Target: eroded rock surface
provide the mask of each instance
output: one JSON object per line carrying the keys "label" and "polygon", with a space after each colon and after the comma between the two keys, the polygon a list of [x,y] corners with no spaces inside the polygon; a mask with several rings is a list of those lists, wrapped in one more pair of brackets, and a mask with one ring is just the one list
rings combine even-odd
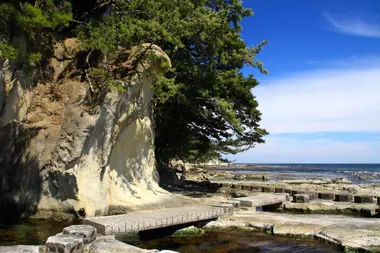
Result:
{"label": "eroded rock surface", "polygon": [[[79,216],[92,216],[115,212],[124,212],[140,204],[157,203],[165,193],[158,185],[158,176],[155,166],[154,143],[154,126],[150,104],[153,94],[151,85],[158,71],[164,71],[161,66],[151,60],[143,60],[133,72],[116,80],[126,90],[122,92],[112,89],[97,95],[101,98],[94,102],[94,92],[83,74],[79,75],[76,67],[80,64],[77,56],[81,53],[76,39],[69,39],[62,45],[57,45],[56,56],[51,63],[54,79],[46,83],[35,83],[21,70],[12,70],[8,61],[2,61],[0,72],[0,218],[14,216],[18,218],[32,214],[42,218],[66,218],[67,214],[73,214]],[[170,59],[160,48],[154,45],[144,44],[133,50],[127,61],[131,61],[144,51],[155,54],[161,64],[164,60],[170,64]]]}

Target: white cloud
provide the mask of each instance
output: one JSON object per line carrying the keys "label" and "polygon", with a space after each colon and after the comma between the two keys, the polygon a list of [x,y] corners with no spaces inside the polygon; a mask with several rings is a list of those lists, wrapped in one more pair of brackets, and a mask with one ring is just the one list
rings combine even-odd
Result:
{"label": "white cloud", "polygon": [[244,153],[227,157],[238,162],[273,163],[380,163],[380,155],[379,157],[380,144],[379,140],[371,142],[358,141],[352,142],[339,141],[328,139],[302,140],[286,137],[270,136],[267,139],[266,144],[262,144]]}
{"label": "white cloud", "polygon": [[259,101],[259,108],[263,114],[261,125],[273,134],[280,133],[301,133],[324,132],[380,131],[380,64],[378,67],[374,67],[361,69],[349,68],[337,70],[320,70],[303,73],[296,76],[279,79],[264,83],[252,91]]}
{"label": "white cloud", "polygon": [[357,36],[369,37],[373,37],[380,38],[380,24],[377,24],[373,22],[364,21],[364,20],[356,18],[357,19],[349,18],[341,18],[339,19],[327,13],[324,13],[325,18],[327,19],[334,29],[335,31],[346,34]]}
{"label": "white cloud", "polygon": [[[252,91],[259,101],[259,108],[263,114],[261,125],[271,133],[266,139],[266,144],[257,145],[254,149],[228,158],[240,162],[273,163],[311,163],[315,162],[326,163],[380,163],[380,137],[376,136],[376,132],[380,132],[380,62],[378,57],[368,57],[364,58],[353,58],[341,62],[337,61],[324,63],[330,69],[319,69],[269,81],[263,83]],[[355,132],[373,132],[373,138],[360,141],[349,141],[349,139],[357,139],[360,135],[354,138]],[[335,132],[351,134],[345,136],[341,134],[339,140],[333,137]],[[323,133],[329,133],[327,139]]]}

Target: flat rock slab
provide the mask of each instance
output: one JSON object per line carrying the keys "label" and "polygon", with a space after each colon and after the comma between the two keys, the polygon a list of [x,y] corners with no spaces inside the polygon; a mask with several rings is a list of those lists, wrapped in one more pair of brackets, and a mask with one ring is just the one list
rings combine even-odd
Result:
{"label": "flat rock slab", "polygon": [[30,246],[19,245],[15,246],[0,246],[0,253],[41,253],[45,252],[44,250],[44,246]]}
{"label": "flat rock slab", "polygon": [[261,212],[257,212],[253,213],[248,211],[237,211],[232,217],[232,219],[237,218],[249,218],[250,223],[258,221],[265,221],[271,224],[288,224],[299,225],[297,224],[314,225],[320,227],[346,228],[355,229],[360,229],[369,230],[380,231],[380,219],[364,218],[360,218],[350,217],[342,215],[330,215],[308,214],[291,214],[281,213]]}
{"label": "flat rock slab", "polygon": [[357,249],[359,248],[364,249],[368,249],[376,247],[377,249],[380,245],[380,231],[366,230],[361,229],[361,230],[341,228],[337,228],[327,227],[329,228],[321,229],[323,230],[314,236],[325,241],[346,247],[347,248],[352,248]]}
{"label": "flat rock slab", "polygon": [[98,233],[105,235],[122,234],[133,232],[137,232],[172,226],[207,220],[214,219],[227,213],[225,208],[209,206],[185,206],[185,207],[155,210],[149,211],[132,212],[132,213],[121,215],[107,216],[88,218],[84,219],[84,224],[93,226],[97,228]]}
{"label": "flat rock slab", "polygon": [[251,196],[239,198],[235,198],[234,200],[239,200],[242,207],[259,207],[276,204],[280,204],[286,201],[287,197],[287,194],[279,194],[261,193],[263,194],[259,194]]}
{"label": "flat rock slab", "polygon": [[284,209],[295,211],[312,212],[336,212],[357,213],[361,213],[367,215],[373,216],[377,214],[379,207],[375,204],[359,204],[348,202],[337,202],[326,200],[321,200],[319,199],[309,203],[294,203],[288,202],[284,204]]}
{"label": "flat rock slab", "polygon": [[258,212],[252,213],[248,211],[238,211],[230,218],[237,222],[242,221],[247,222],[252,227],[268,231],[275,235],[315,236],[331,243],[349,248],[378,248],[380,245],[380,219],[356,218],[339,215],[334,215],[286,214],[278,213]]}

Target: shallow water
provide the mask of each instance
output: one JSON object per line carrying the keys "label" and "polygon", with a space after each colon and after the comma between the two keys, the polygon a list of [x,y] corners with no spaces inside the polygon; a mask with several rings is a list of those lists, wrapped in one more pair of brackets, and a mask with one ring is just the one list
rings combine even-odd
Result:
{"label": "shallow water", "polygon": [[[141,241],[134,237],[117,237],[127,243],[135,245],[142,248],[151,249],[167,249],[177,251],[183,253],[237,253],[260,252],[286,253],[290,252],[297,253],[305,252],[310,253],[336,253],[341,251],[334,247],[314,240],[284,237],[276,237],[265,234],[266,233],[238,230],[210,230],[201,236],[173,237],[172,236],[148,241]],[[13,225],[0,224],[0,246],[23,244],[24,245],[40,245],[44,243],[48,237],[60,232],[65,227],[72,224],[65,222],[43,221],[26,221]]]}
{"label": "shallow water", "polygon": [[341,251],[334,247],[315,240],[285,237],[274,237],[261,232],[238,230],[225,230],[213,231],[209,230],[203,236],[171,237],[153,240],[146,242],[132,242],[133,244],[142,248],[163,250],[164,249],[176,251],[183,253],[237,253],[260,252],[287,253],[299,253],[303,252],[312,253],[336,253]]}
{"label": "shallow water", "polygon": [[63,228],[72,224],[68,222],[46,221],[21,221],[16,224],[6,224],[0,223],[0,246],[23,245],[41,245],[45,243],[46,239],[50,236],[54,235],[62,231]]}

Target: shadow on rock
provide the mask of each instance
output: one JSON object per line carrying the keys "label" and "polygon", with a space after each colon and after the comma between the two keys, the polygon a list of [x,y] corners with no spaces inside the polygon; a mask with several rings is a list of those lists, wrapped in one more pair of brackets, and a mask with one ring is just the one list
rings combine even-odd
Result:
{"label": "shadow on rock", "polygon": [[9,222],[13,222],[27,217],[35,211],[37,204],[39,200],[42,186],[42,180],[40,174],[40,165],[36,157],[32,157],[28,152],[28,146],[31,139],[37,134],[40,129],[35,127],[26,127],[22,124],[14,121],[0,129],[0,221]]}

